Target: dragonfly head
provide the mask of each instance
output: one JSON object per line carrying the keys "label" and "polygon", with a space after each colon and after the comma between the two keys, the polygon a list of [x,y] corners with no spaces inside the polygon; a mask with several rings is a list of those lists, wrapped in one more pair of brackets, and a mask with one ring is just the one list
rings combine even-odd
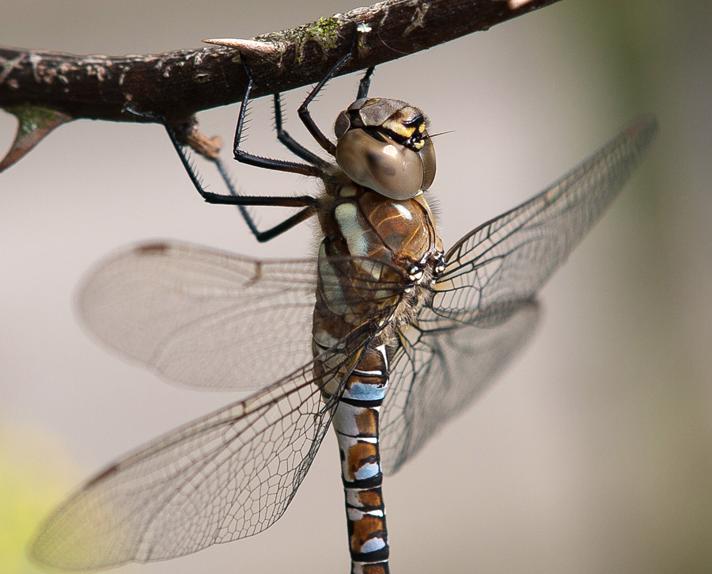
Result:
{"label": "dragonfly head", "polygon": [[337,139],[336,160],[341,169],[355,182],[392,199],[403,200],[411,198],[430,187],[435,176],[436,166],[434,147],[427,131],[427,119],[419,109],[400,100],[377,98],[362,98],[353,103],[337,117],[334,128]]}

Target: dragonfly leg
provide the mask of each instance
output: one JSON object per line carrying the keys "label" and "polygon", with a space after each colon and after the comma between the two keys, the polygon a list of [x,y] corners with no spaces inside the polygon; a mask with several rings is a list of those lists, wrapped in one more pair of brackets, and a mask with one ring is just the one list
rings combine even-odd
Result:
{"label": "dragonfly leg", "polygon": [[[332,67],[316,86],[312,89],[298,109],[298,113],[300,118],[310,133],[323,149],[331,155],[335,155],[336,147],[334,143],[321,131],[314,121],[309,111],[309,106],[323,88],[327,82],[340,72],[348,62],[352,59],[352,55],[357,46],[359,30],[355,29],[351,48],[348,53],[339,59]],[[371,76],[375,67],[370,67],[360,82],[358,93],[358,97],[365,97],[368,92]]]}
{"label": "dragonfly leg", "polygon": [[304,101],[299,107],[298,112],[300,118],[310,133],[323,149],[331,155],[335,155],[336,147],[334,143],[321,131],[312,118],[308,108],[311,103],[327,82],[337,74],[349,61],[353,57],[350,52],[338,60],[322,79],[310,92]]}
{"label": "dragonfly leg", "polygon": [[[173,128],[166,121],[164,125],[171,141],[178,154],[182,164],[195,188],[206,202],[216,204],[236,205],[251,232],[259,242],[265,242],[277,236],[312,216],[316,211],[317,199],[311,196],[293,196],[289,197],[271,196],[245,196],[238,193],[231,179],[223,162],[218,156],[212,157],[204,156],[207,160],[215,165],[230,195],[221,195],[206,191],[182,144]],[[263,231],[259,231],[252,215],[248,210],[248,206],[263,206],[302,207],[303,209],[271,228]]]}
{"label": "dragonfly leg", "polygon": [[241,104],[237,122],[233,145],[233,151],[234,157],[237,161],[251,165],[264,168],[310,176],[319,177],[323,177],[323,169],[315,165],[306,164],[263,157],[247,152],[240,147],[244,125],[249,103],[250,96],[254,81],[251,72],[247,63],[243,61],[243,67],[247,76],[247,83]]}
{"label": "dragonfly leg", "polygon": [[277,132],[277,137],[279,141],[293,153],[302,159],[310,163],[318,166],[322,168],[328,167],[329,163],[296,141],[292,137],[283,127],[283,120],[281,94],[277,93],[274,96],[275,128]]}
{"label": "dragonfly leg", "polygon": [[359,86],[357,94],[357,99],[367,98],[370,86],[371,77],[376,67],[374,66],[369,67],[364,75],[359,82]]}
{"label": "dragonfly leg", "polygon": [[266,242],[278,236],[306,220],[316,213],[312,207],[308,207],[303,209],[274,226],[266,230],[262,231],[257,230],[249,216],[244,218],[258,242]]}

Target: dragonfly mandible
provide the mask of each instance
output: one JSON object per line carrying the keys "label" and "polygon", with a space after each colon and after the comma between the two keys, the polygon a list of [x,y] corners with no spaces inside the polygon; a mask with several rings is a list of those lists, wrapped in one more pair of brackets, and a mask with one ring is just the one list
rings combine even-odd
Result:
{"label": "dragonfly mandible", "polygon": [[[303,163],[265,158],[242,150],[241,137],[253,82],[250,72],[238,119],[234,149],[236,159],[252,165],[317,177],[324,183],[320,197],[262,197],[237,195],[219,158],[213,159],[231,194],[220,195],[204,191],[174,130],[167,131],[198,192],[209,202],[237,205],[257,240],[267,240],[316,215],[323,233],[316,259],[264,261],[168,240],[131,247],[101,262],[88,277],[80,296],[81,315],[94,333],[108,345],[174,381],[203,388],[253,390],[254,394],[157,438],[103,470],[84,485],[45,521],[31,550],[40,562],[63,568],[100,568],[129,562],[168,559],[262,532],[282,516],[305,476],[330,426],[334,427],[339,444],[352,574],[386,574],[389,570],[389,544],[381,480],[413,457],[446,421],[469,405],[530,337],[538,319],[537,291],[616,196],[656,132],[655,120],[647,116],[631,124],[597,152],[530,200],[472,230],[445,252],[428,204],[436,167],[434,148],[424,113],[401,100],[368,97],[373,68],[360,81],[356,100],[336,118],[334,144],[311,119],[309,105],[321,89],[350,60],[348,54],[311,90],[298,114],[318,144],[334,159],[327,161],[295,141],[282,127],[280,97],[275,98],[278,137]],[[246,207],[250,205],[300,207],[299,211],[271,229],[259,231]]]}

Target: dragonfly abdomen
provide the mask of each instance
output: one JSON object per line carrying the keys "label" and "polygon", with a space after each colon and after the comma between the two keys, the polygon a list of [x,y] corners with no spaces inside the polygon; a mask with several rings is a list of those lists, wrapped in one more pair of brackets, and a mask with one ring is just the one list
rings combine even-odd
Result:
{"label": "dragonfly abdomen", "polygon": [[382,475],[379,444],[379,418],[388,383],[388,362],[385,345],[366,347],[347,381],[333,420],[340,452],[342,475],[345,494],[350,553],[352,561],[352,574],[388,574],[389,549],[384,503],[382,493]]}
{"label": "dragonfly abdomen", "polygon": [[[319,215],[324,235],[319,254],[319,286],[314,317],[313,336],[315,357],[368,326],[376,336],[361,353],[343,388],[333,420],[340,451],[352,569],[352,574],[388,574],[389,548],[382,485],[379,427],[380,410],[386,395],[389,374],[386,345],[394,342],[393,333],[400,323],[415,313],[424,300],[419,291],[404,287],[402,291],[385,288],[381,294],[377,285],[414,284],[420,289],[420,282],[431,276],[442,254],[442,245],[426,200],[423,196],[405,200],[394,200],[352,183],[326,190],[331,202]],[[326,395],[338,392],[333,384],[322,387]],[[321,369],[328,372],[328,364]]]}

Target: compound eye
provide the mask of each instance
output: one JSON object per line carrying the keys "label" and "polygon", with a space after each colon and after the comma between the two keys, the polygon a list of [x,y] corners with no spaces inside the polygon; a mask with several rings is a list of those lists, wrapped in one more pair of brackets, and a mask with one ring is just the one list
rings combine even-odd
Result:
{"label": "compound eye", "polygon": [[423,167],[422,160],[416,152],[397,143],[383,134],[379,134],[385,141],[380,141],[360,129],[351,129],[340,138],[337,145],[336,156],[337,163],[353,181],[392,199],[403,200],[411,198],[419,193],[423,180]]}
{"label": "compound eye", "polygon": [[338,116],[335,122],[334,128],[335,134],[337,139],[339,139],[347,132],[350,127],[350,121],[347,111],[342,111]]}
{"label": "compound eye", "polygon": [[429,189],[433,182],[436,171],[436,159],[434,146],[430,137],[425,137],[423,147],[418,151],[422,164],[423,173],[422,190],[425,191]]}

